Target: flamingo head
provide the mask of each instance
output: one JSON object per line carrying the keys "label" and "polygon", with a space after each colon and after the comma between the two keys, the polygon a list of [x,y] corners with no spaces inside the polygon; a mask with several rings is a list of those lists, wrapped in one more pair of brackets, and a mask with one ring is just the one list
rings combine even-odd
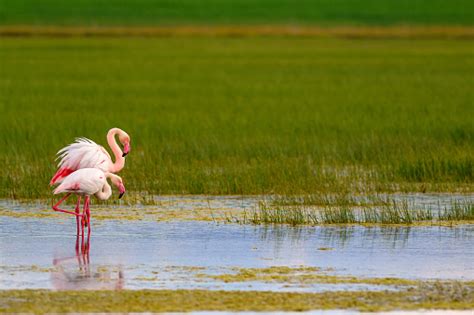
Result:
{"label": "flamingo head", "polygon": [[123,183],[124,182],[120,182],[117,187],[118,187],[119,193],[119,199],[121,199],[123,195],[124,195],[126,190],[125,191],[125,187]]}
{"label": "flamingo head", "polygon": [[112,175],[111,178],[112,183],[116,186],[119,191],[119,199],[124,195],[126,190],[121,177],[116,175]]}
{"label": "flamingo head", "polygon": [[130,151],[130,143],[129,141],[125,143],[124,142],[124,147],[122,157],[125,157]]}
{"label": "flamingo head", "polygon": [[123,146],[123,152],[122,157],[124,157],[129,153],[131,148],[130,145],[130,137],[127,133],[122,130],[120,130],[119,135],[119,140],[120,142]]}

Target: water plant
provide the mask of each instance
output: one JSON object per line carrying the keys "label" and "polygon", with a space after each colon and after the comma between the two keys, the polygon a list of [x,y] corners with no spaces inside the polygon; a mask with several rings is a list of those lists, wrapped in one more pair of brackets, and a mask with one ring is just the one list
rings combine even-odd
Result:
{"label": "water plant", "polygon": [[438,213],[438,220],[448,221],[465,220],[474,220],[474,203],[470,202],[463,202],[455,201],[450,208],[445,207],[444,210]]}
{"label": "water plant", "polygon": [[305,205],[293,205],[289,206],[273,205],[261,201],[258,206],[252,210],[246,211],[240,216],[227,214],[226,219],[229,222],[244,224],[280,224],[299,225],[303,224],[310,225],[341,224],[398,224],[407,225],[423,223],[436,224],[443,222],[470,221],[474,220],[473,206],[473,202],[463,202],[453,201],[449,207],[446,207],[442,210],[435,212],[429,207],[417,207],[405,200],[397,202],[393,200],[392,202],[376,206],[376,205],[361,207],[351,207],[344,205],[331,205],[320,207],[309,207]]}

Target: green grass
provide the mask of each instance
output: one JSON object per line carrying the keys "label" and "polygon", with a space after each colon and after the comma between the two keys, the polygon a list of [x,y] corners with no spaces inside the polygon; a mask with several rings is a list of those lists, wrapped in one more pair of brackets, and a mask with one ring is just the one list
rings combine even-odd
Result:
{"label": "green grass", "polygon": [[183,0],[179,1],[159,0],[75,0],[71,1],[55,0],[0,0],[0,24],[6,25],[19,24],[54,25],[139,25],[188,24],[275,24],[368,25],[416,24],[465,25],[474,25],[474,2],[470,0],[320,0],[301,0],[297,1],[285,0]]}
{"label": "green grass", "polygon": [[186,193],[197,194],[285,194],[340,193],[390,191],[473,191],[474,169],[474,76],[473,45],[471,41],[415,40],[345,40],[281,38],[232,39],[228,38],[106,39],[1,39],[0,51],[0,198],[41,198],[50,196],[49,180],[55,171],[54,153],[78,136],[85,136],[105,145],[105,133],[113,126],[124,128],[132,136],[132,151],[121,174],[129,191],[156,194]]}
{"label": "green grass", "polygon": [[440,212],[438,215],[438,219],[441,220],[449,221],[460,220],[474,220],[474,204],[472,203],[467,203],[455,202],[449,209],[445,207],[444,211]]}

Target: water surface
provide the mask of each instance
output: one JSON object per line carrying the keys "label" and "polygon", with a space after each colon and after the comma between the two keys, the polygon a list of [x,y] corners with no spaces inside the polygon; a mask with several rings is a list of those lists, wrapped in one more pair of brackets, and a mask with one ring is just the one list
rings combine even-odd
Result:
{"label": "water surface", "polygon": [[93,233],[88,249],[76,248],[75,225],[74,219],[65,215],[58,218],[32,218],[0,216],[0,289],[35,288],[62,289],[131,289],[196,288],[238,290],[308,291],[375,289],[371,286],[359,284],[348,285],[330,284],[305,285],[277,283],[225,283],[215,280],[203,279],[199,274],[217,274],[233,272],[233,267],[248,268],[263,268],[271,266],[318,267],[327,274],[348,275],[363,277],[391,277],[415,279],[451,279],[474,280],[474,225],[461,225],[450,227],[431,226],[411,227],[387,227],[337,226],[327,227],[249,226],[197,221],[129,221],[117,220],[93,221]]}

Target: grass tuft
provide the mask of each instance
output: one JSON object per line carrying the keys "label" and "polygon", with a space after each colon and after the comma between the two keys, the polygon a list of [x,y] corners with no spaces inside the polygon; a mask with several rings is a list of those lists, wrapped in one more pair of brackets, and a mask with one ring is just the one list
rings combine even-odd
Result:
{"label": "grass tuft", "polygon": [[474,203],[466,202],[454,202],[452,207],[443,209],[445,211],[440,212],[438,216],[438,220],[445,221],[471,220],[474,220]]}
{"label": "grass tuft", "polygon": [[346,205],[327,205],[320,207],[311,207],[304,205],[296,205],[286,206],[269,204],[268,202],[260,202],[256,208],[249,211],[245,211],[241,216],[227,215],[226,218],[227,222],[245,224],[274,224],[307,225],[348,224],[358,224],[409,225],[423,223],[432,223],[466,221],[470,221],[474,220],[474,204],[471,202],[462,202],[453,201],[450,207],[446,207],[436,215],[431,208],[416,208],[407,201],[396,202],[392,202],[377,206],[374,205],[362,207],[350,207]]}

